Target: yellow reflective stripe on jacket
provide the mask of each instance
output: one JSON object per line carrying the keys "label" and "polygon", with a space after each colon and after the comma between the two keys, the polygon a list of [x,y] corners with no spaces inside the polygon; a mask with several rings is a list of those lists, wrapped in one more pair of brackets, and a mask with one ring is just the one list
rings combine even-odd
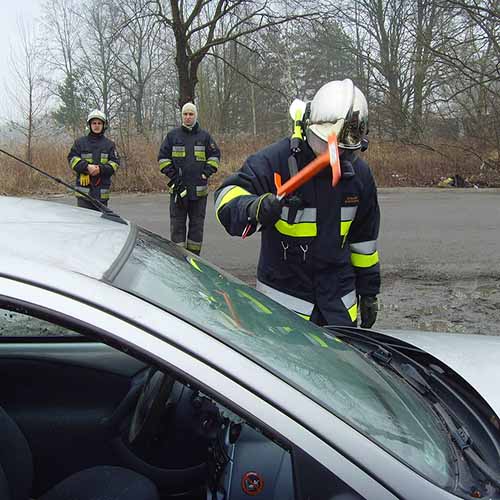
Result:
{"label": "yellow reflective stripe on jacket", "polygon": [[76,157],[72,157],[70,161],[70,165],[71,169],[74,169],[75,167],[82,159],[81,157],[78,157],[74,156]]}
{"label": "yellow reflective stripe on jacket", "polygon": [[352,220],[348,220],[350,221],[341,221],[340,226],[340,235],[345,238],[347,235],[349,231],[350,227],[352,223]]}
{"label": "yellow reflective stripe on jacket", "polygon": [[368,255],[355,253],[351,253],[351,262],[354,267],[362,268],[366,268],[371,267],[379,262],[379,255],[377,250],[372,254]]}
{"label": "yellow reflective stripe on jacket", "polygon": [[195,159],[198,161],[206,161],[206,155],[205,146],[194,146],[194,151]]}
{"label": "yellow reflective stripe on jacket", "polygon": [[352,322],[355,322],[357,319],[357,301],[356,292],[353,290],[354,291],[350,292],[341,298],[342,301],[348,312]]}
{"label": "yellow reflective stripe on jacket", "polygon": [[173,146],[172,149],[172,157],[178,157],[176,158],[184,157],[186,156],[185,147],[183,146]]}
{"label": "yellow reflective stripe on jacket", "polygon": [[280,219],[275,223],[275,229],[282,234],[289,236],[296,237],[313,237],[317,236],[317,224],[308,222],[295,224],[290,224]]}
{"label": "yellow reflective stripe on jacket", "polygon": [[352,223],[355,217],[357,210],[357,206],[349,206],[347,207],[341,207],[340,222],[340,235],[342,238],[342,248],[346,241],[349,230]]}
{"label": "yellow reflective stripe on jacket", "polygon": [[215,202],[216,219],[220,222],[218,214],[220,209],[225,205],[234,199],[240,196],[244,196],[253,194],[239,186],[233,185],[229,185],[220,192]]}
{"label": "yellow reflective stripe on jacket", "polygon": [[166,159],[160,159],[159,162],[159,167],[160,171],[164,169],[163,168],[170,166],[172,164],[172,160],[168,158]]}
{"label": "yellow reflective stripe on jacket", "polygon": [[307,208],[298,210],[295,215],[293,223],[288,223],[290,208],[286,206],[282,208],[280,219],[275,225],[275,229],[282,234],[294,237],[313,237],[317,236],[317,225],[316,221],[317,217],[317,208]]}

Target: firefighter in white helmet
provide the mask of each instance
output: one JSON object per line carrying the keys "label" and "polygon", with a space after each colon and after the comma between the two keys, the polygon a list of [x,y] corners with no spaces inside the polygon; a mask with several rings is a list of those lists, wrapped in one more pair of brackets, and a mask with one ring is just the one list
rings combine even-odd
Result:
{"label": "firefighter in white helmet", "polygon": [[[261,229],[261,246],[257,279],[257,289],[306,318],[318,324],[342,325],[351,326],[356,325],[360,305],[361,327],[370,328],[377,318],[377,298],[380,288],[380,270],[377,242],[380,216],[375,182],[369,167],[356,153],[366,148],[368,128],[368,105],[363,93],[349,80],[330,82],[321,87],[309,103],[296,101],[291,108],[294,121],[294,132],[291,138],[281,140],[250,156],[239,171],[227,178],[215,193],[216,217],[231,235],[246,236]],[[332,187],[332,169],[326,168],[309,180],[291,195],[281,200],[276,196],[277,188],[328,148],[328,139],[334,131],[338,139],[341,173],[340,181]]]}
{"label": "firefighter in white helmet", "polygon": [[84,193],[107,205],[111,186],[111,178],[119,168],[119,159],[114,142],[107,138],[104,134],[108,124],[106,114],[95,108],[88,114],[87,121],[88,134],[77,139],[74,143],[68,155],[69,166],[76,174],[77,205],[84,208],[97,209],[83,196],[78,193]]}

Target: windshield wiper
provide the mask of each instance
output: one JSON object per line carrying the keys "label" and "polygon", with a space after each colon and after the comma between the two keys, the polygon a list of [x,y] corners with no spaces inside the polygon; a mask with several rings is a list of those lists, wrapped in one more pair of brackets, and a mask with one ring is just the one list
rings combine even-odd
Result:
{"label": "windshield wiper", "polygon": [[[469,463],[474,465],[495,487],[500,489],[500,472],[496,471],[485,462],[473,448],[474,444],[466,427],[462,425],[458,418],[441,404],[441,399],[422,374],[422,370],[426,376],[426,369],[417,363],[419,370],[414,366],[416,362],[410,357],[391,345],[371,338],[365,335],[344,330],[340,333],[336,330],[335,335],[342,337],[347,337],[354,343],[358,342],[364,344],[375,346],[374,350],[368,351],[369,356],[380,365],[394,372],[406,381],[425,398],[429,400],[432,407],[439,416],[450,434],[453,441],[464,457]],[[394,355],[409,360],[408,364],[394,360]]]}
{"label": "windshield wiper", "polygon": [[108,219],[122,224],[126,224],[128,223],[112,210],[98,200],[90,196],[86,193],[83,193],[73,186],[59,178],[54,176],[16,156],[0,148],[0,152],[17,161],[29,167],[54,181],[64,186],[83,197],[97,209],[102,213],[102,218]]}
{"label": "windshield wiper", "polygon": [[497,472],[486,463],[472,448],[473,442],[466,428],[462,425],[459,427],[455,424],[454,419],[438,401],[432,404],[434,409],[439,415],[450,433],[453,440],[459,448],[466,459],[481,471],[484,475],[495,487],[500,488],[500,472]]}

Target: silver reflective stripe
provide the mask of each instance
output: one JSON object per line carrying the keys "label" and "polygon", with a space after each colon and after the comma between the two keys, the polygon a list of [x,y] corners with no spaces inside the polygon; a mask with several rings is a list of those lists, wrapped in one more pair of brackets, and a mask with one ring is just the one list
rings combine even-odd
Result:
{"label": "silver reflective stripe", "polygon": [[209,157],[207,161],[212,161],[217,163],[218,165],[219,161],[219,158],[212,156],[213,157]]}
{"label": "silver reflective stripe", "polygon": [[196,193],[198,196],[202,196],[208,194],[208,187],[207,185],[204,185],[200,186],[196,186]]}
{"label": "silver reflective stripe", "polygon": [[[304,209],[298,210],[293,223],[295,224],[299,223],[312,222],[316,222],[317,216],[317,208],[306,208]],[[287,222],[289,214],[289,207],[282,207],[281,215],[281,219]]]}
{"label": "silver reflective stripe", "polygon": [[109,154],[107,153],[101,153],[101,158],[107,158],[105,159],[109,158]]}
{"label": "silver reflective stripe", "polygon": [[185,147],[183,146],[173,146],[172,149],[173,152],[183,152],[185,151]]}
{"label": "silver reflective stripe", "polygon": [[256,289],[282,305],[296,312],[307,316],[311,316],[314,306],[314,304],[304,300],[285,293],[275,289],[257,280],[256,285]]}
{"label": "silver reflective stripe", "polygon": [[83,153],[81,156],[81,158],[86,159],[92,159],[92,153]]}
{"label": "silver reflective stripe", "polygon": [[356,216],[357,206],[354,206],[350,207],[341,207],[341,221],[343,221],[354,220],[355,214]]}
{"label": "silver reflective stripe", "polygon": [[218,213],[219,207],[220,202],[222,201],[226,193],[236,187],[235,185],[229,185],[220,191],[215,202],[215,212]]}
{"label": "silver reflective stripe", "polygon": [[356,293],[354,289],[353,291],[342,297],[341,299],[346,309],[349,309],[357,303]]}
{"label": "silver reflective stripe", "polygon": [[195,145],[194,148],[195,151],[203,151],[204,153],[205,149],[205,146],[203,146]]}
{"label": "silver reflective stripe", "polygon": [[377,240],[370,240],[372,241],[368,241],[355,243],[350,244],[350,248],[352,252],[365,255],[370,255],[374,253],[377,249]]}
{"label": "silver reflective stripe", "polygon": [[104,194],[109,192],[109,189],[102,189],[101,187],[100,192],[102,194]]}

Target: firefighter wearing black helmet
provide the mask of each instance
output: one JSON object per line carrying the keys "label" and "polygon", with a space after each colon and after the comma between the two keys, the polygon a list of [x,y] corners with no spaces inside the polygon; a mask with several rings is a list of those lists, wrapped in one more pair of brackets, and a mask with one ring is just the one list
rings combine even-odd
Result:
{"label": "firefighter wearing black helmet", "polygon": [[[377,245],[380,218],[376,187],[370,168],[356,153],[367,145],[366,136],[368,129],[368,106],[364,96],[351,80],[329,82],[319,89],[311,102],[297,106],[298,113],[291,109],[295,124],[293,136],[277,142],[250,156],[240,170],[225,180],[215,193],[216,217],[231,235],[246,236],[261,229],[261,247],[257,277],[257,289],[316,324],[356,326],[359,304],[362,327],[370,328],[377,318],[377,298],[380,288],[380,269]],[[334,132],[338,140],[342,177],[336,186],[332,187],[332,170],[327,168],[301,186],[294,194],[281,200],[276,196],[277,188],[328,148],[328,139]]]}
{"label": "firefighter wearing black helmet", "polygon": [[119,168],[119,161],[114,142],[103,135],[107,127],[107,117],[102,111],[95,109],[89,113],[87,118],[88,134],[77,139],[74,143],[68,155],[69,166],[76,174],[77,202],[78,207],[97,209],[79,193],[84,193],[106,205],[108,204],[111,182],[111,178]]}

